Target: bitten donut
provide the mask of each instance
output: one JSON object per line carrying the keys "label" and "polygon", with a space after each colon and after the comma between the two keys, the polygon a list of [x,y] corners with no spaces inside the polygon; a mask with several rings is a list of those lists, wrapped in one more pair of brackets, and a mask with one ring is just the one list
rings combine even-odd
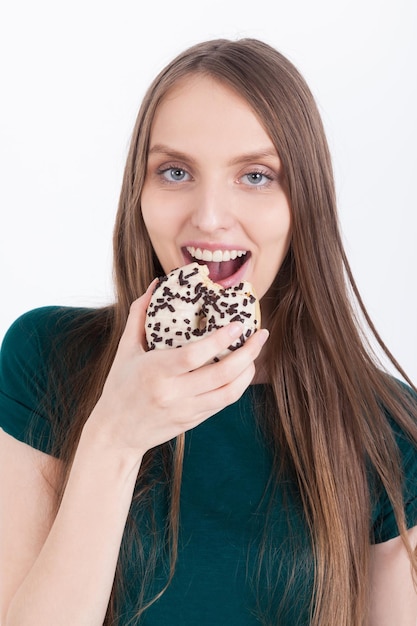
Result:
{"label": "bitten donut", "polygon": [[229,346],[227,350],[215,357],[216,362],[231,351],[236,350],[260,327],[260,309],[258,301],[249,282],[243,282],[233,287],[225,288],[210,280],[208,266],[192,263],[176,269],[160,279],[154,291],[148,306],[145,325],[147,343],[150,350],[179,347],[190,341],[195,341],[230,322],[238,321],[243,323],[244,329],[240,338]]}

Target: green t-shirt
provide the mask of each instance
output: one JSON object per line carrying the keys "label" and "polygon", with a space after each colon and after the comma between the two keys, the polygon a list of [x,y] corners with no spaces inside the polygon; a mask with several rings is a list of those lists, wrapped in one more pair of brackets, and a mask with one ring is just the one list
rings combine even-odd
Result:
{"label": "green t-shirt", "polygon": [[[261,543],[267,505],[262,500],[271,468],[271,458],[258,429],[255,408],[260,411],[264,385],[256,385],[249,388],[236,403],[226,408],[187,434],[181,500],[179,552],[177,566],[173,580],[161,598],[146,611],[140,624],[147,626],[210,626],[217,623],[232,626],[259,626],[260,622],[255,599],[260,598],[261,607],[266,608],[269,596],[273,598],[270,611],[281,626],[307,626],[313,576],[311,569],[310,548],[301,506],[296,489],[290,482],[276,493],[270,519],[270,531],[266,539],[274,576],[269,577],[261,567],[260,585],[256,587],[257,554]],[[11,326],[4,339],[0,356],[0,426],[14,437],[27,443],[30,429],[31,444],[48,453],[50,432],[48,416],[42,413],[42,401],[46,391],[46,361],[51,345],[65,329],[66,322],[77,318],[81,309],[46,307],[25,314]],[[410,527],[417,523],[417,453],[397,429],[396,434],[402,455],[405,475],[405,497],[407,520]],[[375,505],[371,522],[375,542],[385,541],[399,534],[387,494],[381,494]],[[134,574],[135,559],[133,554],[126,566],[126,594],[120,626],[131,617],[137,593]],[[282,594],[291,578],[289,600],[278,610]],[[164,516],[164,504],[162,500],[156,508],[157,515]],[[161,571],[154,592],[163,586],[164,578]],[[296,577],[292,576],[295,555]]]}

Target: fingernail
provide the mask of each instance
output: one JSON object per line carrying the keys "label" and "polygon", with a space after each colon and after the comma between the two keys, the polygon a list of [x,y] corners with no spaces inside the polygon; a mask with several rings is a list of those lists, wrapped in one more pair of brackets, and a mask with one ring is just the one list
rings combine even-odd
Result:
{"label": "fingernail", "polygon": [[259,344],[262,346],[264,345],[267,340],[269,336],[269,331],[266,329],[262,329],[258,331],[254,334],[257,336]]}
{"label": "fingernail", "polygon": [[230,335],[232,338],[236,338],[240,336],[242,334],[243,330],[243,325],[239,322],[233,322],[228,326],[228,330]]}
{"label": "fingernail", "polygon": [[153,290],[156,286],[159,281],[159,280],[156,276],[149,285],[146,291],[147,293]]}

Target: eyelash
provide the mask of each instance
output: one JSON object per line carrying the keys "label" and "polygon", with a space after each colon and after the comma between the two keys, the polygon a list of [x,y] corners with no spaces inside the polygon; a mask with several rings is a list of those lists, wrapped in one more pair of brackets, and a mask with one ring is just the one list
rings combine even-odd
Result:
{"label": "eyelash", "polygon": [[257,189],[264,189],[270,185],[276,178],[276,177],[271,174],[269,170],[265,170],[261,168],[257,168],[244,173],[240,178],[247,177],[251,175],[258,175],[262,176],[268,180],[265,184],[255,185],[247,185]]}
{"label": "eyelash", "polygon": [[[247,183],[247,186],[259,190],[267,188],[277,178],[270,171],[260,168],[254,168],[256,169],[251,169],[243,174],[238,178],[240,183],[244,177],[248,177],[251,175],[259,175],[267,179],[267,182],[259,185]],[[171,164],[162,166],[156,170],[156,175],[161,179],[163,183],[168,185],[181,183],[181,181],[168,180],[165,176],[169,171],[180,170],[186,175],[191,176],[191,175],[183,166],[173,163]]]}
{"label": "eyelash", "polygon": [[180,181],[168,180],[165,176],[166,173],[173,170],[180,170],[182,171],[189,176],[191,176],[191,175],[184,167],[177,164],[172,163],[172,164],[162,166],[156,170],[156,175],[161,178],[164,183],[169,184],[176,184],[183,181]]}

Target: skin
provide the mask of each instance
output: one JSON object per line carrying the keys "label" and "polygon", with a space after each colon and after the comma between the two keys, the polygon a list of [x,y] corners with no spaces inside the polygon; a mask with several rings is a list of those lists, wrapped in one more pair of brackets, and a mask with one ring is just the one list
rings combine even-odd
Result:
{"label": "skin", "polygon": [[[401,539],[397,537],[386,542],[373,546],[371,553],[371,594],[369,626],[391,626],[395,625],[408,626],[417,626],[417,595],[413,583],[408,556]],[[417,543],[417,526],[408,532],[411,545],[415,547]]]}
{"label": "skin", "polygon": [[[132,305],[128,320],[100,399],[83,429],[62,502],[55,518],[53,511],[59,462],[1,433],[0,486],[0,495],[7,511],[0,537],[0,560],[4,583],[0,596],[1,624],[8,626],[50,626],[101,626],[109,599],[121,540],[139,468],[145,452],[196,426],[239,398],[254,378],[256,361],[268,336],[267,330],[259,330],[242,347],[218,363],[204,365],[242,334],[242,325],[235,322],[202,339],[179,350],[146,352],[144,332],[145,315],[153,285]],[[181,259],[171,252],[179,247],[168,242],[176,237],[165,231],[168,241],[154,237],[161,255],[166,244],[170,252],[160,260],[166,266]],[[235,228],[241,238],[240,244],[252,244],[248,234]],[[267,282],[259,282],[262,293],[268,286]],[[263,193],[255,190],[250,193],[254,199]],[[205,217],[214,218],[210,211]],[[275,266],[281,261],[277,256]],[[275,270],[269,274],[272,280]]]}
{"label": "skin", "polygon": [[[55,493],[61,463],[0,431],[0,497],[3,512],[0,536],[0,622],[2,626],[102,626],[111,589],[118,553],[140,463],[146,451],[194,427],[240,397],[255,376],[255,365],[268,334],[264,329],[254,334],[243,347],[216,364],[204,365],[242,333],[237,322],[179,350],[146,352],[143,326],[152,286],[133,305],[101,398],[84,426],[59,511],[54,515]],[[212,249],[238,247],[251,253],[243,272],[261,298],[266,294],[288,248],[290,233],[290,212],[280,180],[280,161],[256,116],[239,97],[222,86],[200,79],[178,86],[160,106],[152,133],[152,146],[163,144],[187,157],[173,167],[182,169],[192,177],[166,186],[155,173],[165,163],[172,169],[172,154],[155,150],[150,157],[142,202],[144,218],[161,263],[166,271],[184,263],[184,246],[200,243]],[[416,626],[416,611],[407,556],[399,537],[374,548],[370,626]],[[273,174],[271,185],[252,188],[248,177],[260,167]],[[259,153],[257,159],[241,157],[250,151]],[[185,105],[186,89],[194,107]]]}
{"label": "skin", "polygon": [[256,333],[239,349],[220,362],[203,366],[242,333],[241,323],[230,324],[198,342],[187,345],[180,350],[146,352],[144,345],[144,328],[146,309],[151,293],[151,285],[146,294],[134,302],[101,398],[84,426],[60,508],[55,518],[53,512],[59,462],[0,432],[0,496],[5,514],[0,535],[0,577],[2,581],[0,596],[0,623],[4,626],[74,626],[102,626],[110,594],[122,536],[142,458],[146,451],[194,427],[240,397],[254,376],[256,359],[269,333],[261,331]]}
{"label": "skin", "polygon": [[248,250],[248,260],[239,272],[239,280],[227,277],[220,281],[225,287],[243,280],[250,281],[261,303],[263,325],[267,326],[267,314],[262,298],[268,291],[281,265],[289,246],[291,234],[291,212],[283,184],[281,162],[272,141],[248,104],[235,92],[209,77],[195,76],[182,81],[167,96],[159,107],[152,126],[147,171],[141,198],[142,214],[154,248],[166,273],[191,261],[186,251],[187,246],[209,250]]}

